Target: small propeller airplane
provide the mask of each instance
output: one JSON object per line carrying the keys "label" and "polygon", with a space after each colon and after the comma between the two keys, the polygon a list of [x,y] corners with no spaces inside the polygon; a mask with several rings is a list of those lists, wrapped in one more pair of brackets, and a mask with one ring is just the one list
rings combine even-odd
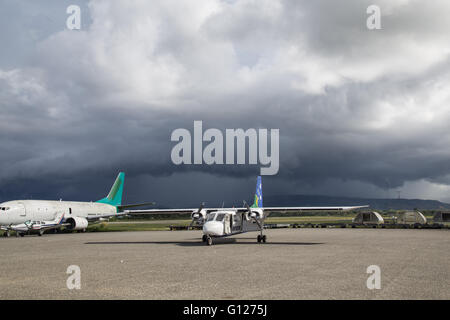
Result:
{"label": "small propeller airplane", "polygon": [[1,226],[1,229],[8,232],[12,230],[16,232],[16,235],[23,237],[26,234],[36,233],[41,237],[45,231],[60,228],[65,225],[70,225],[68,224],[64,224],[64,213],[57,213],[54,220],[50,221],[37,221],[29,220],[19,224],[6,226]]}
{"label": "small propeller airplane", "polygon": [[256,191],[253,205],[249,206],[245,201],[243,207],[239,208],[204,208],[204,203],[197,209],[155,209],[133,210],[125,210],[124,214],[134,215],[159,214],[170,214],[191,213],[192,224],[202,225],[203,235],[201,240],[209,246],[213,244],[213,238],[226,237],[242,233],[251,232],[259,232],[257,238],[257,242],[265,243],[268,237],[263,233],[264,227],[264,220],[273,212],[278,212],[282,213],[291,212],[314,211],[346,211],[369,207],[367,205],[363,206],[325,207],[263,207],[262,181],[259,175],[257,179]]}

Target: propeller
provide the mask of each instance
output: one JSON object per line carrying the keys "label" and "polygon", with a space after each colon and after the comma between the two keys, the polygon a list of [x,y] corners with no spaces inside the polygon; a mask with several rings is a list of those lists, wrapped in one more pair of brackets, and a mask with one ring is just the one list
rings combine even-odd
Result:
{"label": "propeller", "polygon": [[193,212],[191,216],[192,217],[192,221],[190,225],[191,228],[194,222],[195,221],[201,218],[199,217],[202,217],[201,212],[204,207],[205,204],[206,203],[202,202],[199,207],[197,211]]}
{"label": "propeller", "polygon": [[250,218],[254,218],[256,219],[260,217],[260,213],[259,212],[255,212],[251,210],[250,206],[247,204],[245,200],[243,200],[244,207],[247,209],[247,215],[250,220]]}
{"label": "propeller", "polygon": [[243,205],[247,210],[247,215],[248,219],[252,218],[252,212],[250,208],[250,207],[244,199],[243,201]]}

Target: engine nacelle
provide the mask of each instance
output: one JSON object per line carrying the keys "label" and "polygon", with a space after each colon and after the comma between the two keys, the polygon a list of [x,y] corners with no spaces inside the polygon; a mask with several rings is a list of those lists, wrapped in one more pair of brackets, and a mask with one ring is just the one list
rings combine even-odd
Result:
{"label": "engine nacelle", "polygon": [[263,215],[262,212],[254,210],[251,210],[251,212],[246,214],[245,216],[247,221],[253,219],[262,219]]}
{"label": "engine nacelle", "polygon": [[88,223],[87,219],[80,217],[71,217],[67,219],[66,218],[66,223],[69,223],[70,225],[68,228],[68,229],[73,230],[83,230],[87,228],[88,227]]}
{"label": "engine nacelle", "polygon": [[201,209],[199,213],[197,210],[192,212],[191,217],[193,220],[199,223],[200,223],[205,220],[206,214],[206,210]]}

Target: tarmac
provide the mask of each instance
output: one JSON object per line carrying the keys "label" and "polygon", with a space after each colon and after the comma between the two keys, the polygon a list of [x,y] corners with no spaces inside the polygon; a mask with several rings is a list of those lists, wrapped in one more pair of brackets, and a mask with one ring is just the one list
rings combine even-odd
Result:
{"label": "tarmac", "polygon": [[[340,229],[336,228],[304,229],[273,229],[264,231],[268,239],[267,244],[257,243],[255,232],[215,240],[215,244],[209,247],[201,242],[201,231],[162,231],[53,234],[20,238],[0,238],[0,299],[250,299],[254,300],[269,299],[450,299],[450,234],[449,230]],[[370,275],[366,269],[373,264],[380,268],[381,289],[369,289],[366,284]],[[71,274],[66,274],[70,265],[80,266],[80,289],[68,289],[67,281]]]}

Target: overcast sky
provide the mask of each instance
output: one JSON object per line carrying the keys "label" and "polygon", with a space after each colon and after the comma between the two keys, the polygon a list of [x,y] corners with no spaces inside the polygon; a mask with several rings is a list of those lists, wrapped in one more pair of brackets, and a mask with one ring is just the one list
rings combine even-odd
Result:
{"label": "overcast sky", "polygon": [[[397,189],[406,198],[450,200],[450,4],[447,0],[426,1],[406,0],[367,1],[361,0],[332,1],[221,0],[108,1],[32,1],[2,0],[0,9],[0,200],[31,198],[78,200],[96,200],[106,194],[119,171],[126,171],[126,202],[153,200],[164,205],[186,205],[208,200],[212,204],[228,199],[251,200],[260,165],[173,166],[169,155],[175,143],[170,141],[171,132],[179,127],[193,130],[193,120],[203,120],[203,128],[280,128],[280,169],[277,176],[263,176],[264,194],[315,194],[372,197],[397,197]],[[81,6],[81,30],[68,30],[66,9],[71,3]],[[372,4],[381,7],[381,31],[366,28],[367,7]]]}

